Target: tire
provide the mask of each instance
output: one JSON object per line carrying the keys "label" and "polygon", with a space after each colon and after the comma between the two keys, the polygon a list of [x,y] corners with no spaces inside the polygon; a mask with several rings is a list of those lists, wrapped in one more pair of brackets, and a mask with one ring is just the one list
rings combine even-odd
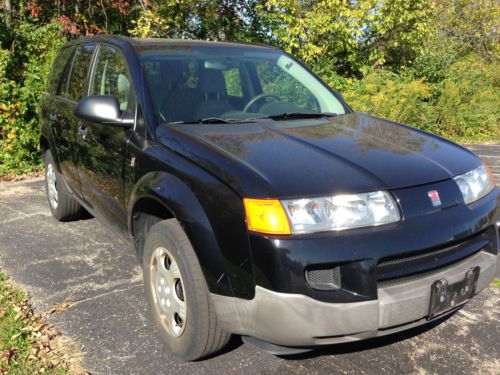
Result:
{"label": "tire", "polygon": [[223,330],[219,323],[214,309],[211,302],[207,285],[196,255],[184,231],[175,219],[170,219],[154,224],[146,236],[143,255],[144,282],[150,313],[161,338],[172,353],[186,361],[192,361],[204,358],[220,350],[227,344],[231,335]]}
{"label": "tire", "polygon": [[48,203],[53,216],[53,217],[59,221],[70,221],[79,219],[81,217],[83,210],[82,206],[71,196],[63,180],[63,176],[56,170],[50,150],[48,150],[43,154],[43,158],[45,167],[45,179]]}

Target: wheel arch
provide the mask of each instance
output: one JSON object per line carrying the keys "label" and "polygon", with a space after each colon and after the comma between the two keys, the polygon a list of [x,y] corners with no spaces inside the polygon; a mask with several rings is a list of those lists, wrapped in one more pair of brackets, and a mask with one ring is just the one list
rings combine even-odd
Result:
{"label": "wheel arch", "polygon": [[41,152],[43,153],[49,149],[49,143],[45,136],[43,135],[41,135],[39,140],[39,144]]}
{"label": "wheel arch", "polygon": [[130,216],[129,230],[134,240],[134,247],[139,261],[142,261],[142,252],[146,235],[154,224],[160,221],[169,219],[176,218],[174,214],[169,207],[168,207],[160,200],[150,195],[146,195],[139,198],[134,205]]}
{"label": "wheel arch", "polygon": [[61,167],[59,163],[59,159],[57,153],[57,148],[55,145],[54,140],[52,135],[52,131],[45,122],[42,122],[41,130],[41,134],[39,138],[39,145],[42,156],[45,152],[50,151],[52,155],[53,159],[54,165],[59,173],[62,173]]}
{"label": "wheel arch", "polygon": [[144,240],[148,230],[158,221],[169,219],[176,219],[186,233],[196,254],[199,261],[209,288],[210,292],[226,295],[233,295],[230,281],[226,270],[224,257],[220,249],[210,222],[201,204],[191,189],[179,178],[167,172],[150,172],[142,177],[135,185],[128,204],[128,221],[129,233],[133,239],[137,256],[142,265],[142,259]]}

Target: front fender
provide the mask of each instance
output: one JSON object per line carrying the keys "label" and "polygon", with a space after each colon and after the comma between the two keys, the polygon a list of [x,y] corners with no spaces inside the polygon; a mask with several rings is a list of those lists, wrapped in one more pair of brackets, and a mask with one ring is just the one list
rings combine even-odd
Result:
{"label": "front fender", "polygon": [[[129,230],[131,230],[133,223],[134,206],[143,198],[153,199],[171,211],[185,231],[196,253],[206,279],[210,292],[224,295],[246,297],[248,293],[248,280],[250,275],[253,284],[253,271],[245,268],[240,261],[242,257],[248,259],[247,264],[251,265],[249,254],[249,249],[230,249],[224,248],[224,242],[227,242],[227,233],[221,231],[218,214],[216,207],[220,206],[220,202],[207,202],[203,205],[189,186],[179,178],[167,172],[149,172],[137,182],[131,194],[128,206],[128,220]],[[233,264],[236,259],[239,264]],[[244,286],[240,285],[244,279]]]}

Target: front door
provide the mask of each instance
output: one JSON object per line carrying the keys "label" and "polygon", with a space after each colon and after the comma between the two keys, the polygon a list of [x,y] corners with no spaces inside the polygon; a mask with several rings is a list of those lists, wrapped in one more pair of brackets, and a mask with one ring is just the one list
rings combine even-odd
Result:
{"label": "front door", "polygon": [[[83,197],[90,207],[93,214],[101,217],[113,226],[120,232],[125,233],[127,229],[124,184],[125,163],[128,141],[133,131],[109,125],[84,121],[79,141],[80,147],[78,166]],[[136,104],[135,97],[125,59],[119,50],[113,47],[102,44],[98,49],[89,85],[89,95],[111,95],[117,97],[123,114],[129,116],[135,112]]]}

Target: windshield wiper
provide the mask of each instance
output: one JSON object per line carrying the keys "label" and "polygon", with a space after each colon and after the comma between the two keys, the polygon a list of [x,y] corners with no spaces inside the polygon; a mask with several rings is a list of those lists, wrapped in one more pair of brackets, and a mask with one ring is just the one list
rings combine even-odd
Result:
{"label": "windshield wiper", "polygon": [[236,123],[249,122],[253,122],[246,120],[226,119],[215,117],[207,117],[209,118],[205,118],[192,121],[183,121],[169,122],[168,124],[172,125],[175,124],[227,124]]}
{"label": "windshield wiper", "polygon": [[298,119],[302,118],[306,119],[307,118],[332,117],[334,117],[338,115],[336,113],[328,112],[319,113],[311,112],[287,112],[280,114],[267,116],[266,118],[270,118],[274,120]]}

